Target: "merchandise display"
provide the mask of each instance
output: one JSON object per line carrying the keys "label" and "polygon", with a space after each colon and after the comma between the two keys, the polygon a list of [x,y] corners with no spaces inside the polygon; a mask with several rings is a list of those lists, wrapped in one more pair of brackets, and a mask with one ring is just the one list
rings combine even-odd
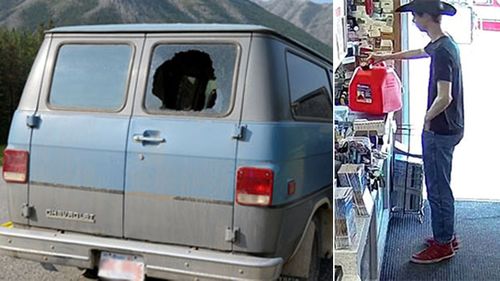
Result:
{"label": "merchandise display", "polygon": [[[347,54],[342,60],[342,64],[335,70],[335,105],[348,105],[352,102],[349,98],[348,92],[350,83],[358,67],[369,64],[367,60],[370,53],[383,54],[401,50],[398,43],[400,36],[398,24],[399,17],[393,14],[395,0],[380,0],[376,1],[360,0],[347,0],[347,35],[348,39],[347,44]],[[376,114],[382,114],[385,110],[380,110],[376,105],[381,101],[375,101],[375,104],[371,106],[363,106],[362,103],[373,103],[373,94],[380,90],[370,88],[368,84],[357,84],[355,92],[361,94],[354,100],[359,100],[353,108],[360,107]],[[394,66],[394,61],[386,61],[389,70]],[[388,106],[384,112],[391,111]],[[400,65],[397,63],[396,68],[400,69]]]}
{"label": "merchandise display", "polygon": [[343,164],[338,172],[338,181],[340,187],[348,188],[352,188],[353,192],[353,202],[355,207],[356,215],[359,217],[365,217],[369,215],[369,211],[367,209],[367,204],[365,204],[365,200],[364,196],[367,183],[367,177],[364,164]]}
{"label": "merchandise display", "polygon": [[394,157],[393,180],[393,187],[391,199],[391,205],[392,211],[398,212],[418,214],[419,223],[423,223],[423,182],[424,178],[423,163],[422,159],[417,157],[413,157],[406,155],[399,153],[395,153]]}
{"label": "merchandise display", "polygon": [[355,217],[353,213],[353,201],[352,203],[353,195],[352,188],[336,188],[335,191],[335,249],[347,249],[352,245],[356,232]]}
{"label": "merchandise display", "polygon": [[382,52],[392,52],[394,47],[395,34],[394,33],[394,17],[393,13],[394,7],[394,0],[388,0],[372,1],[370,0],[348,0],[348,27],[348,32],[349,41],[355,41],[360,42],[360,47]]}
{"label": "merchandise display", "polygon": [[339,142],[339,155],[336,157],[344,163],[360,164],[364,164],[369,165],[372,163],[372,152],[370,139],[367,137],[347,137],[347,138]]}
{"label": "merchandise display", "polygon": [[349,110],[350,109],[346,106],[335,106],[335,121],[342,122],[346,122],[348,118]]}
{"label": "merchandise display", "polygon": [[[356,235],[354,240],[348,240],[346,231],[349,221],[336,216],[336,233],[335,237],[336,253],[336,265],[341,267],[344,280],[377,280],[383,256],[388,223],[390,216],[390,177],[392,158],[392,150],[396,125],[395,112],[401,108],[401,83],[394,69],[392,61],[387,61],[388,65],[364,67],[371,52],[380,53],[398,51],[399,32],[395,27],[399,24],[393,14],[395,0],[347,0],[347,51],[345,56],[340,58],[341,62],[334,72],[335,84],[334,98],[335,102],[335,164],[336,190],[351,189],[351,212],[356,226]],[[340,208],[343,202],[336,202]]]}
{"label": "merchandise display", "polygon": [[349,71],[347,67],[342,64],[337,68],[337,69],[335,73],[335,101],[336,107],[339,106],[347,106],[348,102],[348,85],[350,80],[352,76],[353,71]]}
{"label": "merchandise display", "polygon": [[338,172],[338,181],[340,187],[352,187],[354,191],[363,192],[366,186],[365,166],[362,164],[343,164]]}
{"label": "merchandise display", "polygon": [[385,132],[385,123],[383,119],[381,120],[376,120],[356,119],[353,124],[353,128],[355,132],[356,135],[364,134],[369,135],[374,132],[379,136],[382,136]]}
{"label": "merchandise display", "polygon": [[412,157],[399,154],[395,154],[394,159],[394,179],[393,181],[395,189],[399,189],[406,188],[421,192],[423,187],[423,162],[421,158]]}
{"label": "merchandise display", "polygon": [[[385,235],[388,224],[390,208],[389,188],[388,183],[392,150],[394,114],[390,113],[380,116],[354,112],[350,110],[346,113],[346,107],[342,107],[338,113],[339,118],[335,122],[335,170],[336,186],[335,190],[336,198],[335,230],[336,263],[341,266],[345,274],[344,277],[348,279],[359,275],[362,267],[366,270],[366,264],[362,259],[369,259],[369,267],[378,266],[383,251]],[[348,200],[337,193],[349,190]],[[355,240],[350,231],[355,227],[356,231]],[[369,258],[371,250],[376,254]],[[354,222],[351,228],[349,225]]]}

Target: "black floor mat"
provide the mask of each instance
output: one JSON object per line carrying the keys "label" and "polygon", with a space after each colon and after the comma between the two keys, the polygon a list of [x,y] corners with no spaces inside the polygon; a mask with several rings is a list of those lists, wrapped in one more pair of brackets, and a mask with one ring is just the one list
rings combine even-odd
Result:
{"label": "black floor mat", "polygon": [[393,215],[389,225],[388,235],[380,279],[382,281],[442,281],[446,280],[455,281],[485,281],[500,280],[500,203],[457,201],[455,206],[456,210],[456,231],[461,243],[461,248],[452,259],[431,265],[419,265],[409,262],[411,255],[425,247],[423,243],[425,237],[431,236],[430,211],[428,204],[425,208],[424,224],[420,224],[415,215]]}

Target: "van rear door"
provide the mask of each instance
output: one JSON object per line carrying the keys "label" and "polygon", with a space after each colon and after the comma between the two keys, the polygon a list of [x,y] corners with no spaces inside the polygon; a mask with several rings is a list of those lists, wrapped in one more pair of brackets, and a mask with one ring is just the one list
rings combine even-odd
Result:
{"label": "van rear door", "polygon": [[151,241],[228,250],[232,248],[235,159],[237,144],[237,128],[239,124],[242,86],[241,66],[246,64],[245,50],[249,42],[249,35],[238,35],[212,36],[192,34],[188,37],[169,34],[151,34],[146,40],[143,64],[139,78],[138,91],[128,138],[125,199],[125,237]]}
{"label": "van rear door", "polygon": [[35,226],[122,237],[123,233],[123,202],[126,140],[132,108],[133,91],[135,86],[133,75],[136,71],[145,35],[131,35],[121,34],[115,37],[108,35],[76,35],[55,33],[53,38],[40,100],[39,108],[36,114],[40,120],[37,128],[33,130],[30,161],[29,203],[35,210],[28,223]]}

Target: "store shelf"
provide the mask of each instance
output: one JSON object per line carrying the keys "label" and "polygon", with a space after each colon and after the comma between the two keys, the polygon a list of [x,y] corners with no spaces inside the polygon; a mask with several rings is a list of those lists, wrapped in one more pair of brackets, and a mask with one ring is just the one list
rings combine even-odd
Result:
{"label": "store shelf", "polygon": [[371,223],[372,217],[374,215],[373,208],[370,217],[364,217],[362,218],[358,217],[355,219],[357,232],[353,244],[350,249],[340,250],[335,250],[335,264],[341,266],[343,271],[344,276],[342,280],[362,280],[358,277],[361,275],[361,261],[363,257],[364,253],[365,246],[369,239],[368,235]]}
{"label": "store shelf", "polygon": [[378,277],[380,276],[385,250],[386,243],[390,217],[390,210],[386,209],[384,209],[382,216],[380,220],[380,226],[378,230],[378,242],[377,248],[380,249],[384,249],[379,251],[378,252],[378,264],[377,273]]}
{"label": "store shelf", "polygon": [[356,218],[357,234],[351,248],[346,250],[335,250],[335,264],[341,266],[344,274],[342,281],[378,280],[384,256],[385,243],[390,217],[390,210],[389,185],[391,181],[389,174],[393,147],[393,137],[395,124],[392,113],[382,116],[372,116],[356,113],[352,117],[370,120],[385,119],[385,126],[384,135],[382,136],[383,142],[377,149],[387,154],[388,158],[379,160],[377,164],[385,180],[385,186],[381,186],[378,190],[375,190],[370,193],[373,204],[368,205],[370,216],[363,218]]}
{"label": "store shelf", "polygon": [[342,64],[348,64],[355,63],[355,57],[353,56],[349,56],[351,57],[346,57],[342,60]]}

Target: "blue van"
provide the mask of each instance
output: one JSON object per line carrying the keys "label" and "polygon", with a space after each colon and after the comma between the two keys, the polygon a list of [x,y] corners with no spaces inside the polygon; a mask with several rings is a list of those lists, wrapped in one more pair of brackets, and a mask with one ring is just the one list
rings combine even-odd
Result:
{"label": "blue van", "polygon": [[62,27],[48,31],[34,64],[12,123],[4,156],[3,177],[7,183],[10,219],[15,227],[0,229],[0,253],[20,258],[97,270],[100,277],[150,276],[174,280],[276,280],[280,275],[318,279],[319,258],[332,256],[333,247],[332,192],[333,188],[332,61],[266,27],[247,25],[139,24]]}

